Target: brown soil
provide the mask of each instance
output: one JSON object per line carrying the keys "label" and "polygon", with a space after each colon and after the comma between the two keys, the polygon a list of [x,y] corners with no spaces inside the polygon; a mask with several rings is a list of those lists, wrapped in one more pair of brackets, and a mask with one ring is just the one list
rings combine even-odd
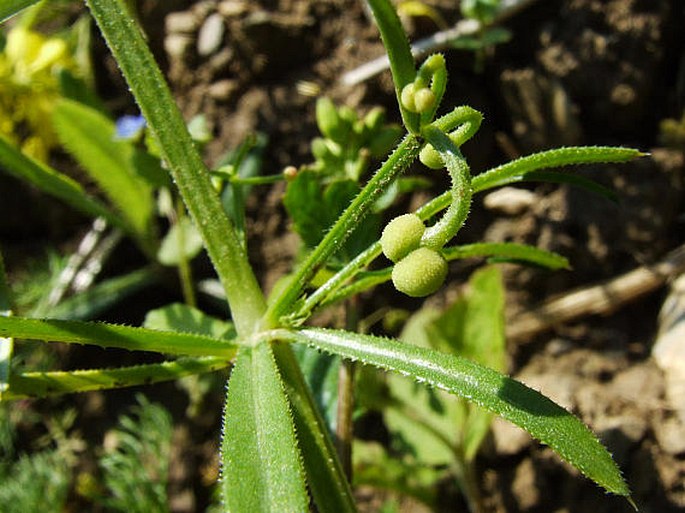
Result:
{"label": "brown soil", "polygon": [[[521,241],[561,253],[571,260],[573,271],[554,272],[506,267],[510,320],[548,297],[616,276],[659,259],[685,241],[684,217],[685,175],[682,152],[659,147],[659,121],[681,117],[685,71],[684,6],[677,0],[550,0],[534,3],[507,22],[513,39],[486,53],[483,71],[476,74],[474,54],[455,50],[445,52],[451,77],[444,105],[469,104],[485,113],[484,127],[464,149],[476,172],[539,149],[576,144],[617,144],[639,148],[653,155],[631,164],[588,169],[586,173],[619,191],[618,206],[579,189],[547,185],[528,187],[536,200],[514,214],[502,214],[476,204],[461,240]],[[309,162],[308,143],[317,134],[313,116],[315,97],[304,93],[303,83],[360,111],[382,104],[396,117],[389,72],[352,87],[341,85],[342,74],[382,54],[378,33],[358,0],[242,0],[175,2],[141,2],[141,17],[186,117],[205,113],[217,137],[206,150],[210,164],[257,129],[270,137],[264,174]],[[658,328],[657,315],[668,288],[662,287],[602,316],[583,317],[511,344],[511,373],[568,407],[589,424],[613,452],[633,490],[640,511],[667,513],[685,510],[685,419],[668,397],[663,373],[650,356]],[[488,512],[632,512],[625,500],[608,496],[544,448],[499,421],[477,464]],[[250,247],[268,289],[290,266],[298,243],[288,231],[281,203],[282,187],[257,192],[251,203]],[[207,501],[208,486],[197,481],[197,467],[212,468],[221,398],[215,397],[203,418],[193,420],[177,433],[180,450],[175,459],[176,512],[194,511]],[[407,23],[413,41],[437,30],[429,20],[414,18]],[[453,0],[428,0],[451,24],[459,18]],[[462,501],[447,492],[442,511],[465,511]],[[452,290],[467,278],[470,268],[455,269]],[[382,302],[398,301],[394,294],[366,306],[370,311]],[[81,399],[87,411],[102,411],[91,400]],[[162,399],[171,388],[153,388]]]}

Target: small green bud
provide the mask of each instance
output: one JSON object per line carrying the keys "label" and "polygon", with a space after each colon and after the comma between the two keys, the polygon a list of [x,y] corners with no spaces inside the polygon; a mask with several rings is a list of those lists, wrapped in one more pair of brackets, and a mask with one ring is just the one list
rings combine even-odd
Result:
{"label": "small green bud", "polygon": [[398,262],[412,251],[418,248],[425,230],[425,226],[422,220],[415,214],[405,214],[391,220],[385,228],[382,233],[380,241],[383,253],[390,260],[394,262]]}
{"label": "small green bud", "polygon": [[432,108],[435,105],[436,99],[435,95],[431,89],[425,87],[419,89],[415,91],[414,96],[414,101],[416,109],[416,112],[421,113],[426,112]]}
{"label": "small green bud", "polygon": [[426,144],[422,149],[419,154],[419,160],[425,165],[431,169],[441,169],[445,167],[445,165],[442,158],[438,152],[432,145]]}
{"label": "small green bud", "polygon": [[448,271],[448,265],[441,253],[426,247],[419,247],[394,265],[392,272],[392,280],[396,289],[411,297],[425,297],[437,291],[445,281]]}
{"label": "small green bud", "polygon": [[320,132],[326,137],[330,139],[335,139],[341,130],[341,120],[337,110],[333,102],[328,97],[322,97],[317,100],[316,107],[316,119]]}
{"label": "small green bud", "polygon": [[413,82],[406,85],[401,91],[400,100],[403,106],[408,110],[412,112],[416,112],[415,95],[415,85]]}

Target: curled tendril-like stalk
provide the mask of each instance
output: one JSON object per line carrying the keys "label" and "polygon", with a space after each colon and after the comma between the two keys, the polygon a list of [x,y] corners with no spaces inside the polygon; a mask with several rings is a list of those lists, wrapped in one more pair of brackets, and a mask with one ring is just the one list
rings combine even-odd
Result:
{"label": "curled tendril-like stalk", "polygon": [[457,107],[450,113],[434,121],[434,117],[445,91],[447,75],[444,57],[439,54],[433,54],[420,67],[413,82],[406,85],[401,92],[402,106],[409,111],[420,114],[420,135],[427,141],[420,153],[420,160],[428,167],[434,169],[446,168],[451,178],[451,202],[442,217],[428,229],[417,215],[405,214],[394,219],[386,226],[381,238],[381,244],[384,254],[395,263],[392,276],[393,283],[397,289],[411,296],[420,297],[433,293],[441,286],[447,275],[447,264],[441,253],[442,248],[452,239],[463,225],[470,209],[472,191],[470,169],[460,150],[460,146],[476,133],[482,120],[482,114],[467,106]]}

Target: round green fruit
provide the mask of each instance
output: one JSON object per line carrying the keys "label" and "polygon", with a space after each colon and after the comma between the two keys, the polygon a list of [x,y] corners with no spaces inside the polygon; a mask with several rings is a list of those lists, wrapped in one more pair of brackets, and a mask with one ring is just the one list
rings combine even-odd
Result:
{"label": "round green fruit", "polygon": [[426,144],[421,150],[419,154],[419,160],[430,169],[441,169],[445,167],[444,161],[438,152],[431,144]]}
{"label": "round green fruit", "polygon": [[383,253],[390,260],[394,262],[398,262],[412,251],[418,248],[425,230],[425,226],[422,220],[415,214],[405,214],[395,218],[388,223],[382,233],[380,241]]}
{"label": "round green fruit", "polygon": [[410,253],[395,265],[392,272],[392,280],[396,289],[412,297],[425,297],[437,291],[445,281],[448,271],[448,264],[440,253],[430,248],[420,247]]}

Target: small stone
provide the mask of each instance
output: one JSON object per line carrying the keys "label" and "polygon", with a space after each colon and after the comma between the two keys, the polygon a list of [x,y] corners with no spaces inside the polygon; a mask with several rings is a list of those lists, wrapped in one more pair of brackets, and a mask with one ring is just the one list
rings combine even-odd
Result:
{"label": "small stone", "polygon": [[225,30],[224,20],[221,14],[217,13],[213,13],[207,17],[199,31],[197,43],[197,50],[199,55],[205,57],[215,53],[220,47],[223,41]]}
{"label": "small stone", "polygon": [[237,81],[228,79],[224,79],[213,83],[209,86],[208,91],[208,95],[214,99],[226,101],[226,100],[230,99],[231,95],[238,89]]}
{"label": "small stone", "polygon": [[526,374],[525,371],[515,377],[529,387],[532,388],[546,396],[567,410],[572,410],[575,404],[573,391],[577,389],[578,385],[578,381],[577,377],[571,374]]}
{"label": "small stone", "polygon": [[522,213],[530,207],[536,202],[537,198],[533,192],[523,189],[511,187],[504,187],[485,196],[483,203],[487,209],[500,212],[509,215],[517,215]]}
{"label": "small stone", "polygon": [[243,14],[248,11],[248,4],[245,2],[233,0],[225,0],[219,3],[217,10],[223,16],[227,18],[233,16],[238,16]]}
{"label": "small stone", "polygon": [[679,417],[671,417],[666,419],[656,420],[653,423],[654,434],[659,445],[662,450],[672,455],[678,455],[685,454],[685,424],[679,421]]}
{"label": "small stone", "polygon": [[529,511],[539,503],[541,499],[541,489],[537,481],[535,468],[531,459],[525,459],[517,468],[511,488],[511,491],[517,502],[519,511]]}
{"label": "small stone", "polygon": [[193,12],[185,11],[180,11],[178,12],[173,12],[168,14],[165,19],[165,28],[167,34],[194,34],[199,27],[200,21]]}
{"label": "small stone", "polygon": [[175,34],[175,33],[167,36],[164,40],[164,47],[171,62],[172,61],[182,61],[190,54],[194,42],[193,37],[182,34]]}
{"label": "small stone", "polygon": [[666,396],[672,407],[681,416],[681,421],[685,423],[685,273],[672,283],[670,292],[663,304],[659,316],[659,332],[652,350],[652,355],[656,363],[664,372],[666,384]]}
{"label": "small stone", "polygon": [[491,429],[495,451],[498,455],[511,456],[518,454],[525,450],[529,445],[531,441],[530,435],[522,429],[499,417],[495,417],[492,422]]}

